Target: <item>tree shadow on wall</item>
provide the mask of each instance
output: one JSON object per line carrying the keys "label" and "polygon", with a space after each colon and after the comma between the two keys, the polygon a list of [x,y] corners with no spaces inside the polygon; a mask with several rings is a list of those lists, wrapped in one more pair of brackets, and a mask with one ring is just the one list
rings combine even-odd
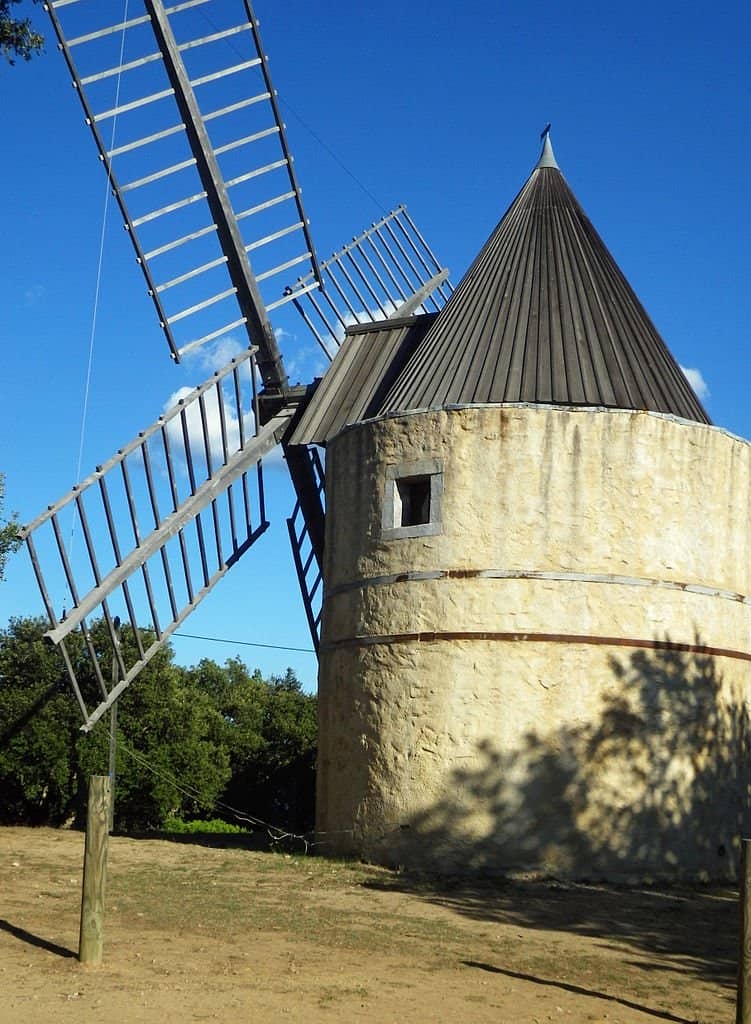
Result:
{"label": "tree shadow on wall", "polygon": [[[383,840],[403,865],[458,876],[500,876],[523,872],[593,881],[604,878],[643,883],[665,878],[726,878],[735,876],[739,854],[738,838],[748,820],[748,711],[740,696],[729,694],[711,656],[704,654],[698,638],[691,652],[665,640],[653,651],[637,650],[625,660],[610,658],[615,686],[603,697],[595,719],[545,731],[529,729],[513,752],[500,750],[489,738],[480,743],[472,766],[453,769],[441,799]],[[442,882],[430,897],[471,916],[609,937],[654,952],[685,958],[686,969],[728,978],[733,974],[735,930],[735,901],[726,894],[644,891],[626,901],[617,890],[598,887],[596,897],[580,899],[582,887],[558,888],[521,882],[493,887]],[[684,914],[688,898],[693,903],[693,920]],[[701,921],[696,921],[696,901],[702,904]]]}

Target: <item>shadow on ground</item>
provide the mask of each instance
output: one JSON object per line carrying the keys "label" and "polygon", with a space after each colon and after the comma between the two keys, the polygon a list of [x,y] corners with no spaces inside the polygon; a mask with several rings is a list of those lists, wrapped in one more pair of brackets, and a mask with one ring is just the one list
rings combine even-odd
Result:
{"label": "shadow on ground", "polygon": [[73,950],[50,941],[27,930],[11,923],[4,919],[0,919],[0,931],[4,931],[22,942],[64,958],[75,958],[77,955]]}
{"label": "shadow on ground", "polygon": [[732,889],[662,889],[653,891],[584,884],[565,884],[553,881],[496,881],[471,882],[424,878],[407,874],[368,880],[365,887],[407,893],[475,920],[590,937],[599,940],[599,944],[620,950],[626,963],[631,955],[641,970],[656,970],[701,976],[716,983],[731,985],[735,983],[738,927],[738,896]]}
{"label": "shadow on ground", "polygon": [[680,1024],[698,1024],[695,1018],[690,1019],[676,1015],[667,1011],[662,1011],[631,1000],[611,995],[592,989],[564,982],[545,979],[526,973],[496,967],[482,962],[472,961],[461,961],[465,966],[494,974],[499,974],[512,979],[520,980],[547,987],[551,987],[577,995],[591,997],[620,1005],[646,1014],[659,1020],[663,1020]]}
{"label": "shadow on ground", "polygon": [[217,849],[235,849],[253,852],[276,853],[282,852],[305,853],[309,850],[306,837],[293,834],[274,836],[265,831],[259,831],[244,833],[206,833],[202,832],[186,833],[165,832],[157,830],[145,832],[133,832],[117,830],[114,834],[124,838],[151,841],[158,840],[185,845]]}
{"label": "shadow on ground", "polygon": [[[602,696],[596,717],[547,730],[532,727],[520,735],[516,749],[501,748],[489,737],[480,743],[470,765],[454,767],[439,799],[381,840],[374,859],[405,866],[405,873],[368,885],[406,890],[469,917],[590,936],[637,958],[640,967],[694,974],[726,984],[734,980],[737,930],[737,899],[733,889],[698,884],[700,879],[732,879],[737,871],[740,835],[749,828],[749,717],[743,693],[735,693],[718,670],[718,662],[697,638],[690,648],[665,640],[621,660],[610,658],[614,686]],[[599,883],[604,879],[623,881],[622,887]],[[684,888],[662,882],[682,879]],[[435,874],[410,875],[415,868]],[[543,879],[579,879],[576,883]]]}

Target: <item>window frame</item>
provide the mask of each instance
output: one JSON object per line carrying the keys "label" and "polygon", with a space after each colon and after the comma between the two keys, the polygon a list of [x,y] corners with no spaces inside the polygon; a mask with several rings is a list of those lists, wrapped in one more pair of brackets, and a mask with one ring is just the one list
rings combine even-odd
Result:
{"label": "window frame", "polygon": [[[386,467],[384,498],[382,514],[382,535],[384,539],[394,539],[413,538],[436,535],[442,532],[442,521],[443,467],[440,459],[423,459]],[[405,526],[399,525],[402,505],[397,482],[411,478],[428,478],[430,482],[429,522]]]}

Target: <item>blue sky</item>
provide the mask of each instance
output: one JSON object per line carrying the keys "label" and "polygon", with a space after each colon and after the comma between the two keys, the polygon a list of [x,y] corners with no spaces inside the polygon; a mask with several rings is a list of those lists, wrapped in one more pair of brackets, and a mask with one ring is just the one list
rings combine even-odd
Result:
{"label": "blue sky", "polygon": [[[323,4],[257,1],[256,8],[318,252],[322,258],[402,201],[456,283],[538,159],[539,132],[548,120],[561,170],[681,364],[698,371],[707,389],[705,403],[715,423],[745,437],[751,436],[748,390],[748,297],[751,280],[748,203],[751,15],[743,3],[504,3]],[[6,508],[28,522],[75,483],[105,193],[104,178],[63,61],[50,39],[45,56],[0,71],[3,151],[0,188],[4,244],[0,254],[0,339],[4,388],[0,412],[0,470],[6,475]],[[114,205],[109,207],[81,471],[83,477],[159,415],[170,395],[207,377],[205,359],[171,363]],[[283,524],[293,502],[282,465],[272,463],[266,472],[272,528],[189,619],[184,632],[289,647],[310,647]],[[180,662],[237,655],[266,672],[282,672],[290,664],[309,687],[315,685],[314,655],[176,638],[173,645]],[[318,350],[293,312],[275,317],[291,376],[306,379],[322,369]],[[0,595],[0,624],[13,614],[36,614],[42,608],[25,554],[12,558]],[[106,0],[116,22],[124,5]],[[28,9],[45,30],[42,11]]]}

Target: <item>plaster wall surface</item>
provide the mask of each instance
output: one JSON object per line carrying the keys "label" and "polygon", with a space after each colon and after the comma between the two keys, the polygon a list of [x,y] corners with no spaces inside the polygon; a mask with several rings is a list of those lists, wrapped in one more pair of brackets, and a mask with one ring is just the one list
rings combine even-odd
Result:
{"label": "plaster wall surface", "polygon": [[[445,871],[540,870],[572,875],[733,874],[746,803],[746,747],[751,643],[750,551],[751,445],[720,430],[651,413],[516,406],[486,406],[415,413],[361,424],[338,435],[327,451],[327,533],[320,689],[318,828],[330,849]],[[385,536],[383,510],[390,475],[430,459],[443,471],[440,522],[430,536]]]}

